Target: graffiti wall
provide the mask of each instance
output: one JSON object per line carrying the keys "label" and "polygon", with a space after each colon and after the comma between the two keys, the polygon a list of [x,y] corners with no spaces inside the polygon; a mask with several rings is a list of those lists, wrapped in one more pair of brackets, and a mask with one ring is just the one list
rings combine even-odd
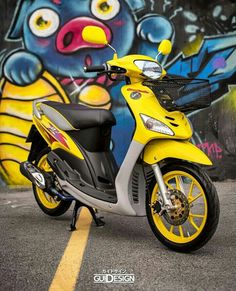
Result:
{"label": "graffiti wall", "polygon": [[23,0],[3,0],[0,4],[0,11],[2,22],[0,29],[0,60],[1,64],[0,103],[0,162],[1,183],[20,185],[27,183],[19,172],[19,161],[26,160],[30,144],[24,143],[31,125],[32,115],[32,102],[40,97],[63,102],[81,103],[93,107],[105,108],[114,111],[118,125],[114,128],[112,136],[112,146],[117,162],[121,164],[133,133],[134,123],[119,90],[124,82],[112,82],[104,76],[97,77],[94,73],[84,74],[83,65],[99,65],[112,58],[113,51],[106,47],[96,49],[95,45],[84,42],[81,36],[82,30],[89,25],[99,26],[104,30],[110,42],[117,50],[119,57],[131,53],[146,54],[155,58],[157,51],[157,47],[162,39],[170,39],[173,43],[173,52],[160,60],[170,75],[209,79],[211,86],[212,106],[208,109],[200,110],[189,115],[195,129],[195,133],[192,140],[196,145],[207,153],[214,162],[214,166],[209,171],[210,175],[217,179],[236,178],[236,136],[236,63],[236,4],[229,0],[201,1],[163,0]]}

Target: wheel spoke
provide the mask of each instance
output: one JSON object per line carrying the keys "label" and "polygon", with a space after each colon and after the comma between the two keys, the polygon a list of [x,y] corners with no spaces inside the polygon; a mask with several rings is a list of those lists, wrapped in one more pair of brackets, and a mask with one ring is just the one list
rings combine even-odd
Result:
{"label": "wheel spoke", "polygon": [[51,168],[47,161],[46,156],[44,160],[43,160],[41,165],[38,165],[40,169],[41,169],[47,172],[51,171]]}
{"label": "wheel spoke", "polygon": [[191,182],[193,183],[191,183],[188,195],[188,197],[192,197],[192,194],[194,186],[194,181]]}
{"label": "wheel spoke", "polygon": [[203,197],[203,193],[202,192],[196,196],[195,197],[191,196],[187,199],[189,199],[189,203],[191,203],[195,201],[201,197],[202,195]]}
{"label": "wheel spoke", "polygon": [[174,230],[174,226],[172,224],[169,231],[170,231],[172,234]]}
{"label": "wheel spoke", "polygon": [[192,225],[198,232],[199,228],[196,224],[191,216],[189,217],[189,221]]}
{"label": "wheel spoke", "polygon": [[46,194],[45,195],[45,196],[49,203],[50,202],[51,203],[55,203],[55,201],[50,195]]}
{"label": "wheel spoke", "polygon": [[200,214],[196,214],[190,213],[189,216],[195,218],[193,217],[198,218],[204,218],[205,216]]}
{"label": "wheel spoke", "polygon": [[184,188],[184,184],[182,176],[177,176],[178,184],[179,184],[179,188],[178,189],[183,193],[186,195],[185,192]]}
{"label": "wheel spoke", "polygon": [[181,190],[180,187],[180,183],[179,176],[175,176],[176,185],[176,189]]}
{"label": "wheel spoke", "polygon": [[174,187],[167,182],[166,181],[166,185],[167,185],[169,189],[174,189]]}
{"label": "wheel spoke", "polygon": [[181,225],[179,225],[178,229],[179,227],[179,231],[181,238],[184,238],[184,235],[183,230]]}

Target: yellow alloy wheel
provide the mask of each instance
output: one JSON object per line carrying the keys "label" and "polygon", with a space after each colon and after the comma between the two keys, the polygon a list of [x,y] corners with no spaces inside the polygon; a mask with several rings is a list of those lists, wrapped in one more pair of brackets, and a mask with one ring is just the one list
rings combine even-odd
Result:
{"label": "yellow alloy wheel", "polygon": [[[58,207],[61,202],[56,201],[49,195],[41,189],[39,187],[35,187],[36,189],[36,194],[38,197],[38,198],[43,206],[49,209],[54,209]],[[47,161],[47,153],[40,158],[40,159],[37,164],[38,167],[43,170],[47,172],[48,172],[52,171]]]}
{"label": "yellow alloy wheel", "polygon": [[[164,216],[159,216],[155,211],[153,206],[151,210],[153,221],[157,229],[165,238],[174,243],[181,244],[185,244],[190,242],[197,238],[201,233],[206,223],[208,212],[208,207],[207,203],[206,194],[203,188],[195,177],[188,173],[180,170],[172,171],[167,173],[163,176],[165,183],[168,189],[172,190],[176,189],[182,192],[187,198],[190,208],[188,217],[184,223],[179,225],[175,225],[171,224],[166,220]],[[151,194],[151,205],[153,205],[157,202],[158,198],[157,194],[159,190],[157,184],[156,183]]]}

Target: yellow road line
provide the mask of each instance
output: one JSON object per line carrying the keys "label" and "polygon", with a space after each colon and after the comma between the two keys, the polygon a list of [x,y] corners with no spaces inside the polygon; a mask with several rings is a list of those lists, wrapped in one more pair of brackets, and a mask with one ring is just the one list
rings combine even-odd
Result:
{"label": "yellow road line", "polygon": [[56,272],[53,280],[49,289],[49,291],[71,291],[75,289],[76,282],[79,274],[83,257],[87,242],[92,218],[87,208],[83,207],[80,213],[79,218],[77,221],[77,230],[73,232],[60,262]]}

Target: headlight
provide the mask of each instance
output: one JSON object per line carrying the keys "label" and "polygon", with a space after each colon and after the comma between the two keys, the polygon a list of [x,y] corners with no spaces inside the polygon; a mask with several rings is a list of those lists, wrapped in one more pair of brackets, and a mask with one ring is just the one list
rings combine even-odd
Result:
{"label": "headlight", "polygon": [[134,63],[142,72],[145,76],[150,78],[153,79],[157,79],[161,77],[162,73],[162,69],[161,65],[153,61],[135,60]]}
{"label": "headlight", "polygon": [[146,128],[152,131],[158,132],[164,134],[172,136],[174,135],[174,132],[166,125],[160,121],[143,114],[140,114],[141,117],[144,124]]}

